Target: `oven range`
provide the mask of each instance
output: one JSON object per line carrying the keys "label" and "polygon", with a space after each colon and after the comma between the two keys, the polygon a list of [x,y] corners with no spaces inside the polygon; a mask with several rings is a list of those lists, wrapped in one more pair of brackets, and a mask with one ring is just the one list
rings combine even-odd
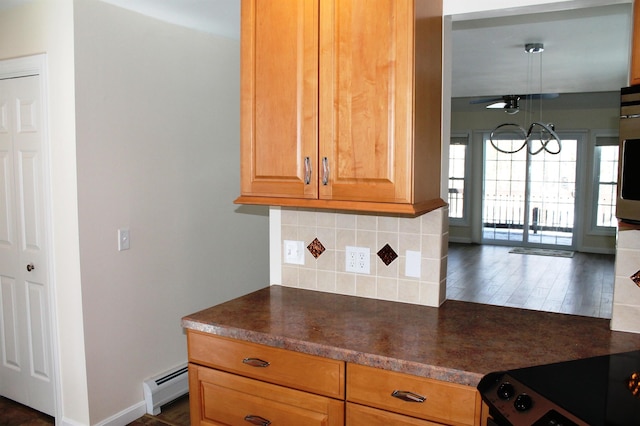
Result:
{"label": "oven range", "polygon": [[525,368],[491,373],[482,378],[477,387],[484,401],[488,406],[493,420],[488,423],[500,426],[576,426],[621,426],[640,425],[640,350]]}

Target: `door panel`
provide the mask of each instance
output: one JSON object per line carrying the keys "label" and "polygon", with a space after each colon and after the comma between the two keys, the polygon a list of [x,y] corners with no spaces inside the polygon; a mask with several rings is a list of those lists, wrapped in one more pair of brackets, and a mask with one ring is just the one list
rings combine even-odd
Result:
{"label": "door panel", "polygon": [[[318,61],[318,0],[292,0],[266,1],[248,0],[242,2],[241,95],[241,152],[242,196],[252,195],[317,199],[317,171]],[[305,179],[307,167],[310,173],[310,179]]]}
{"label": "door panel", "polygon": [[411,203],[411,197],[409,161],[411,141],[412,118],[410,112],[413,105],[413,36],[411,24],[413,17],[412,2],[385,0],[369,1],[361,0],[348,2],[332,1],[321,2],[321,55],[320,59],[321,105],[320,149],[321,157],[327,157],[330,173],[328,185],[320,185],[320,199]]}
{"label": "door panel", "polygon": [[42,153],[44,136],[40,90],[40,76],[33,76],[0,80],[0,194],[4,207],[0,212],[0,275],[2,287],[0,309],[3,362],[0,366],[0,394],[50,415],[54,415],[54,392],[52,374],[50,312],[49,306],[48,261],[44,214],[44,185]]}
{"label": "door panel", "polygon": [[0,276],[0,305],[2,309],[0,320],[0,341],[2,345],[2,366],[14,370],[19,371],[21,367],[19,341],[18,339],[19,333],[17,329],[18,319],[17,320],[18,312],[16,296],[15,280],[5,276]]}

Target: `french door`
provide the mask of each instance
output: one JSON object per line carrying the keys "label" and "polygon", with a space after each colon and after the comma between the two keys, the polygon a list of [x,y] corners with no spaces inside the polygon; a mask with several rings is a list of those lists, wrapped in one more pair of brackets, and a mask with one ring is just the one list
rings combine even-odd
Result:
{"label": "french door", "polygon": [[[575,246],[574,236],[577,160],[579,137],[562,135],[562,148],[559,154],[551,154],[545,151],[532,155],[527,152],[526,148],[512,154],[506,154],[495,149],[487,134],[484,139],[482,237],[483,243],[507,243],[512,245],[554,248],[571,248]],[[510,149],[516,148],[520,145],[517,141],[500,140],[500,147]]]}

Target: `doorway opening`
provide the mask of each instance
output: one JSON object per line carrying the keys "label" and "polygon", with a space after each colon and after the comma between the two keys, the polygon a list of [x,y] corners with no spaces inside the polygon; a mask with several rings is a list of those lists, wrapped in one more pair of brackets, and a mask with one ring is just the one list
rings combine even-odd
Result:
{"label": "doorway opening", "polygon": [[[490,244],[507,244],[529,247],[562,248],[573,249],[575,245],[574,231],[575,227],[576,181],[578,146],[578,137],[562,138],[562,150],[557,155],[543,151],[533,156],[524,149],[510,155],[494,149],[487,133],[484,138],[483,172],[482,242]],[[501,140],[500,144],[512,145],[512,149],[521,144],[521,141]]]}

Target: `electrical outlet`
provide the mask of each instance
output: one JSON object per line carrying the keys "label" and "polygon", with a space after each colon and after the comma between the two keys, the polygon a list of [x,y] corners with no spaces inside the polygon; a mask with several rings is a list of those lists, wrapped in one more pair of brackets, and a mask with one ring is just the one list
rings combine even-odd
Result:
{"label": "electrical outlet", "polygon": [[345,270],[348,272],[352,272],[364,274],[370,274],[370,249],[366,247],[359,247],[347,246],[345,250]]}
{"label": "electrical outlet", "polygon": [[304,265],[304,241],[284,240],[284,262],[290,264]]}

